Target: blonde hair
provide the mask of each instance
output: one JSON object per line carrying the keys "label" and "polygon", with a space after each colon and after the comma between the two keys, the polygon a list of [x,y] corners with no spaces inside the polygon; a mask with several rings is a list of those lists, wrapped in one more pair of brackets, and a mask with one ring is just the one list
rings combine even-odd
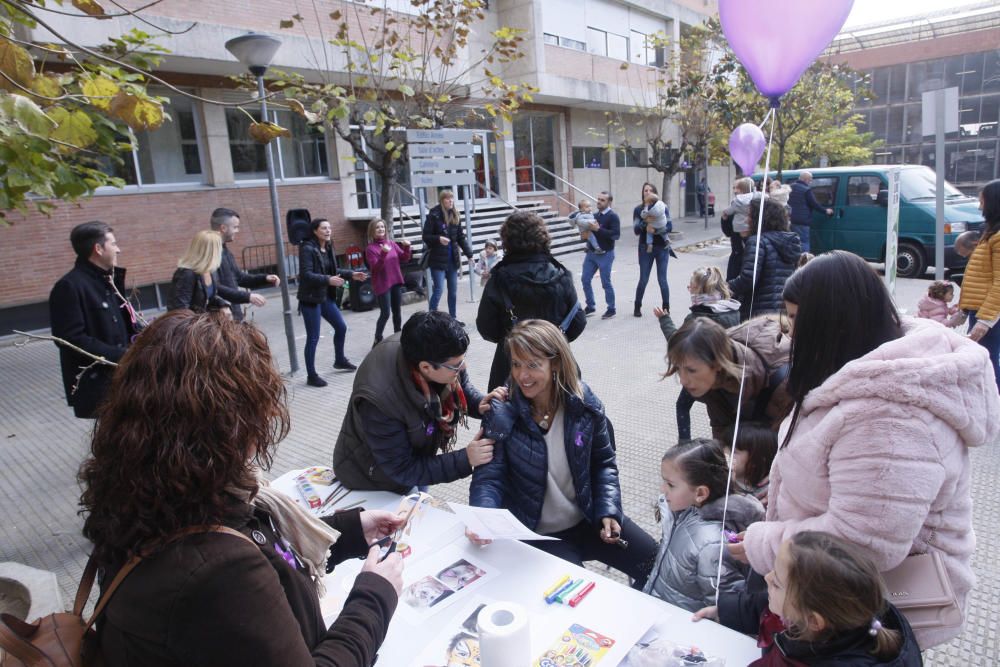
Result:
{"label": "blonde hair", "polygon": [[202,230],[195,234],[184,254],[179,260],[177,266],[181,268],[189,269],[200,274],[215,272],[221,264],[222,240],[220,233],[212,230]]}
{"label": "blonde hair", "polygon": [[442,213],[444,219],[447,224],[458,225],[460,223],[457,211],[453,205],[451,209],[445,209],[442,204],[443,200],[449,198],[455,201],[455,195],[453,191],[449,189],[445,189],[440,192],[438,197],[439,205],[441,205]]}
{"label": "blonde hair", "polygon": [[691,282],[694,286],[694,294],[701,295],[713,295],[718,294],[724,299],[731,299],[731,293],[727,282],[721,272],[717,267],[700,267],[693,272]]}
{"label": "blonde hair", "polygon": [[593,208],[591,202],[587,199],[583,199],[578,202],[578,209],[581,210],[585,207],[589,209]]}
{"label": "blonde hair", "polygon": [[389,226],[380,218],[376,217],[371,219],[367,227],[366,234],[367,243],[373,243],[376,239],[375,234],[375,230],[378,223],[382,223],[385,227],[386,233],[385,239],[390,241]]}
{"label": "blonde hair", "polygon": [[583,398],[583,388],[579,377],[577,364],[565,336],[559,328],[550,322],[538,319],[527,319],[517,323],[506,337],[505,348],[510,357],[539,357],[551,360],[554,376],[553,381],[556,388],[555,402],[552,407],[553,411],[558,410],[563,394],[571,394]]}
{"label": "blonde hair", "polygon": [[737,190],[742,194],[744,194],[752,192],[754,188],[754,183],[752,178],[748,177],[744,177],[736,180],[734,185]]}

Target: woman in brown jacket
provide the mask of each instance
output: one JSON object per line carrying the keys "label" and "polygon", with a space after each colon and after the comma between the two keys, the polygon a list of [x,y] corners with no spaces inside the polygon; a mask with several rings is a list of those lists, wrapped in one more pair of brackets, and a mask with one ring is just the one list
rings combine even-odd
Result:
{"label": "woman in brown jacket", "polygon": [[[92,453],[80,469],[85,517],[84,534],[93,542],[103,591],[124,563],[137,553],[144,557],[118,587],[97,624],[101,651],[107,667],[370,666],[383,639],[401,589],[402,562],[396,553],[379,563],[379,549],[368,545],[399,527],[403,520],[387,512],[351,511],[318,520],[284,496],[259,482],[257,466],[269,467],[277,444],[289,430],[284,385],[274,365],[265,336],[251,324],[232,322],[216,312],[198,315],[181,309],[160,317],[139,336],[119,364],[92,437]],[[327,628],[320,612],[321,577],[341,560],[368,555],[337,620]],[[224,526],[243,535],[196,529],[207,526]]]}
{"label": "woman in brown jacket", "polygon": [[994,368],[998,389],[1000,391],[1000,316],[1000,232],[1000,179],[988,183],[980,193],[980,208],[985,219],[985,227],[964,272],[959,307],[969,315],[969,336],[987,348]]}

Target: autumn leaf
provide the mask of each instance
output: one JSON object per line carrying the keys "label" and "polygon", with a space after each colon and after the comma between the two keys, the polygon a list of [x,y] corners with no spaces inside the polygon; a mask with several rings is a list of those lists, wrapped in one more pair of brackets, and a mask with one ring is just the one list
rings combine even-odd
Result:
{"label": "autumn leaf", "polygon": [[110,110],[112,101],[120,91],[119,86],[109,78],[104,76],[99,76],[85,80],[81,85],[81,89],[84,95],[88,97],[91,104],[99,109],[106,111]]}
{"label": "autumn leaf", "polygon": [[287,129],[271,122],[253,122],[249,128],[249,133],[252,138],[259,143],[264,144],[268,144],[274,139],[280,136],[288,138],[291,138],[291,132]]}
{"label": "autumn leaf", "polygon": [[[41,75],[35,77],[30,86],[32,91],[38,94],[39,98],[57,98],[61,96],[63,92],[58,77],[46,75]],[[46,99],[42,101],[52,101]]]}
{"label": "autumn leaf", "polygon": [[163,108],[160,103],[150,99],[140,97],[120,90],[111,102],[110,113],[124,122],[134,131],[152,131],[157,129],[162,125],[164,118]]}
{"label": "autumn leaf", "polygon": [[12,91],[21,90],[11,80],[24,87],[28,87],[34,77],[34,65],[31,57],[26,50],[15,44],[6,40],[0,40],[0,70],[5,75],[0,78],[0,88]]}
{"label": "autumn leaf", "polygon": [[73,147],[84,148],[93,143],[97,138],[97,133],[89,116],[83,110],[75,110],[71,111],[61,107],[55,107],[46,115],[57,124],[50,134],[51,139],[63,142]]}
{"label": "autumn leaf", "polygon": [[287,102],[290,109],[295,113],[306,119],[308,123],[313,124],[319,123],[321,119],[318,114],[308,110],[305,107],[300,101],[293,99],[289,99]]}
{"label": "autumn leaf", "polygon": [[101,18],[107,18],[103,7],[94,0],[72,0],[72,5],[89,16]]}
{"label": "autumn leaf", "polygon": [[289,19],[279,20],[279,29],[288,29],[294,27],[294,21]]}

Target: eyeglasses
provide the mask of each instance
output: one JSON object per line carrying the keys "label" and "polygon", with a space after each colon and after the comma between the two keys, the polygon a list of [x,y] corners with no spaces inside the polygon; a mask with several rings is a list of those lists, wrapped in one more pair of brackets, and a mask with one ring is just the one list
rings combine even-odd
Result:
{"label": "eyeglasses", "polygon": [[464,358],[458,365],[454,366],[448,364],[442,363],[437,363],[431,362],[435,368],[443,368],[450,371],[457,373],[464,369],[466,366],[466,362]]}

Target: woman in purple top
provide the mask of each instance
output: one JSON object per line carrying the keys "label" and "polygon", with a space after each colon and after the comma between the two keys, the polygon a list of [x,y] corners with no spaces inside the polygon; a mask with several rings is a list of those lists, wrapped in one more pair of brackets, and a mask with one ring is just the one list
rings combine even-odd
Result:
{"label": "woman in purple top", "polygon": [[412,253],[409,241],[403,240],[397,243],[389,238],[385,222],[377,217],[368,224],[367,234],[366,261],[370,271],[373,290],[377,298],[380,310],[375,333],[375,345],[382,340],[384,327],[389,317],[391,308],[394,332],[401,331],[401,295],[404,279],[400,265],[409,261]]}

